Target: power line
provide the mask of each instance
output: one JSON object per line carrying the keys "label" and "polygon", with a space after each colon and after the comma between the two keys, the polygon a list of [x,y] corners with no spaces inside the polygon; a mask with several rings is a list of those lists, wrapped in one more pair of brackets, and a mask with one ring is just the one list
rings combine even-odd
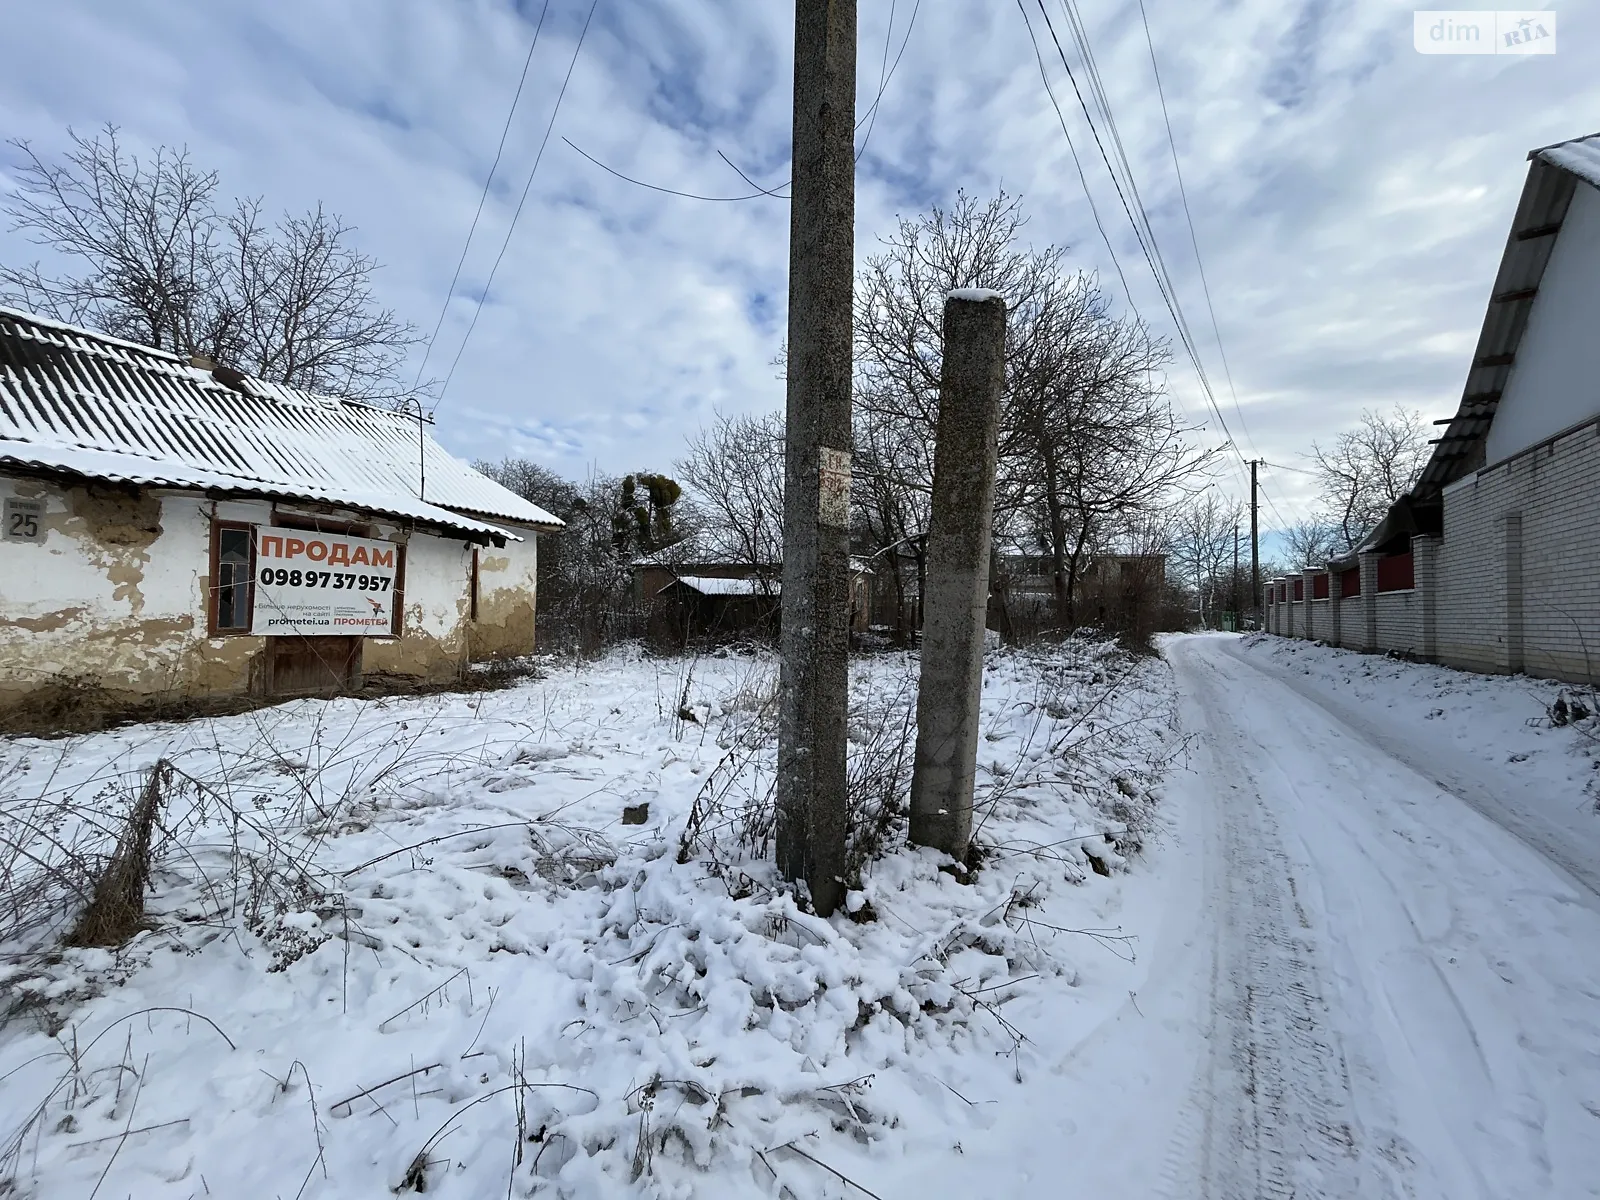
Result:
{"label": "power line", "polygon": [[683,191],[655,184],[626,175],[594,157],[564,136],[561,140],[589,162],[617,178],[636,186],[674,196],[710,202],[736,202],[767,197],[786,201],[789,196],[777,195],[778,188],[762,189],[745,175],[740,169],[724,156],[724,160],[751,186],[759,189],[750,195],[729,196],[713,196]]}
{"label": "power line", "polygon": [[576,43],[574,51],[533,164],[499,250],[484,285],[479,294],[473,315],[441,388],[438,404],[441,403],[478,321],[499,266],[503,259],[528,196],[572,76],[583,44],[599,0],[591,0],[591,5]]}
{"label": "power line", "polygon": [[500,137],[492,164],[487,176],[459,258],[449,285],[434,329],[425,345],[424,354],[412,387],[413,393],[418,389],[434,343],[440,331],[462,271],[474,235],[483,211],[492,182],[501,159],[511,125],[520,100],[549,5],[549,0],[545,0]]}
{"label": "power line", "polygon": [[[1159,247],[1154,244],[1153,232],[1147,236],[1148,222],[1147,215],[1144,227],[1136,217],[1093,117],[1042,0],[1037,0],[1038,6],[1062,62],[1123,209],[1182,343],[1202,384],[1202,388],[1230,443],[1234,441],[1225,419],[1217,407],[1201,362],[1189,334],[1186,321],[1180,316],[1180,306],[1162,267],[1158,267]],[[1144,210],[1135,190],[1130,186],[1141,213],[1145,217]]]}
{"label": "power line", "polygon": [[1129,304],[1139,316],[1137,307],[1122,267],[1102,221],[1069,129],[1048,77],[1042,54],[1023,0],[1016,0],[1035,52],[1045,90],[1056,112],[1096,227],[1109,254]]}
{"label": "power line", "polygon": [[[1125,214],[1182,345],[1194,369],[1210,411],[1215,416],[1234,455],[1233,469],[1237,474],[1243,470],[1244,456],[1218,404],[1162,254],[1118,131],[1082,23],[1073,8],[1067,21],[1085,63],[1091,94],[1116,148],[1116,164],[1107,146],[1042,0],[1037,0],[1039,8]],[[1129,302],[1137,310],[1130,293]],[[1086,197],[1090,193],[1084,180]]]}
{"label": "power line", "polygon": [[1259,452],[1248,429],[1235,389],[1206,275],[1175,145],[1175,141],[1148,20],[1143,0],[1138,0],[1143,25],[1152,66],[1152,71],[1161,108],[1181,202],[1189,232],[1204,297],[1207,306],[1225,377],[1236,414],[1251,450],[1259,456]]}
{"label": "power line", "polygon": [[885,39],[883,62],[887,70],[880,69],[880,86],[869,111],[857,123],[856,128],[869,121],[867,132],[855,156],[857,163],[863,157],[875,126],[877,115],[888,84],[897,70],[906,49],[920,9],[921,0],[915,0],[903,39],[892,65],[888,65],[888,50],[892,41],[895,1],[891,0],[891,7]]}
{"label": "power line", "polygon": [[[706,202],[727,203],[755,200],[765,197],[787,201],[791,197],[778,194],[793,181],[789,180],[772,188],[763,188],[719,149],[716,154],[748,185],[756,190],[748,195],[714,196],[659,185],[633,177],[603,162],[564,136],[561,140],[592,164],[615,177],[632,185],[669,195]],[[884,95],[904,55],[920,9],[921,0],[916,0],[898,51],[890,64],[888,54],[893,42],[894,3],[891,4],[889,28],[886,32],[879,88],[872,103],[856,121],[855,130],[867,125],[867,132],[855,154],[857,163],[864,156]]]}

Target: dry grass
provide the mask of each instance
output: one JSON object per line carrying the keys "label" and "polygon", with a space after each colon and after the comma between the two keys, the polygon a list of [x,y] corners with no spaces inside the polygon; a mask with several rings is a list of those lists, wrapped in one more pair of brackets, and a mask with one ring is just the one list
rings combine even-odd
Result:
{"label": "dry grass", "polygon": [[[51,739],[98,732],[135,723],[180,722],[241,714],[273,706],[295,697],[243,694],[191,697],[172,691],[143,695],[109,690],[93,676],[60,676],[29,690],[24,697],[0,706],[0,735]],[[359,687],[325,694],[366,699],[496,691],[539,676],[539,671],[529,659],[509,659],[473,664],[454,679],[428,681],[412,676],[373,672],[365,674]]]}
{"label": "dry grass", "polygon": [[152,769],[138,801],[129,812],[118,846],[94,886],[93,893],[64,942],[71,947],[115,947],[124,944],[145,926],[144,894],[149,879],[152,833],[165,790],[170,784],[172,769],[165,760],[159,760]]}

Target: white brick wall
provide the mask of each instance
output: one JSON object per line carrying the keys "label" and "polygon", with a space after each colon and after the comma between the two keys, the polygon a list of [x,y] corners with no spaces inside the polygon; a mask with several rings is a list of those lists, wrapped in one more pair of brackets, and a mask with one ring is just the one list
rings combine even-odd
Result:
{"label": "white brick wall", "polygon": [[1364,619],[1363,596],[1341,599],[1340,626],[1340,645],[1357,649],[1363,648]]}
{"label": "white brick wall", "polygon": [[1378,637],[1379,649],[1385,651],[1397,651],[1416,654],[1421,652],[1421,596],[1414,591],[1381,592],[1377,597]]}
{"label": "white brick wall", "polygon": [[1521,514],[1522,668],[1534,675],[1588,681],[1600,674],[1600,422],[1596,422],[1486,469],[1448,489],[1444,502],[1445,535],[1440,555],[1438,655],[1443,662],[1485,670],[1514,669],[1514,631],[1509,628],[1517,579],[1507,579],[1506,514]]}
{"label": "white brick wall", "polygon": [[1331,640],[1333,633],[1333,622],[1330,601],[1326,599],[1310,601],[1310,636],[1317,640]]}
{"label": "white brick wall", "polygon": [[[1313,637],[1331,638],[1333,625],[1330,603],[1340,603],[1340,641],[1344,646],[1429,655],[1449,665],[1484,671],[1516,671],[1583,682],[1600,682],[1600,419],[1596,420],[1453,484],[1443,496],[1443,540],[1420,538],[1413,544],[1416,586],[1412,591],[1376,593],[1375,558],[1362,555],[1363,592],[1357,598],[1280,606],[1279,632],[1306,637],[1305,614],[1310,609]],[[1376,646],[1366,646],[1368,604],[1376,610]],[[1424,643],[1424,618],[1431,596],[1433,646]],[[1433,570],[1428,567],[1429,547],[1436,547]]]}

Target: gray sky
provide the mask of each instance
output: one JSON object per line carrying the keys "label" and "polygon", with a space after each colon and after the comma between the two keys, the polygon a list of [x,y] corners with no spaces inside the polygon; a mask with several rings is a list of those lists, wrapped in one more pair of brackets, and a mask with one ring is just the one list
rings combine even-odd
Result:
{"label": "gray sky", "polygon": [[[1289,466],[1369,406],[1409,405],[1436,417],[1453,411],[1531,148],[1600,130],[1600,5],[1560,7],[1555,56],[1419,56],[1412,47],[1412,9],[1382,0],[1145,0],[1182,169],[1239,406],[1228,393],[1194,264],[1137,4],[1079,0],[1125,148],[1228,423],[1243,450]],[[670,188],[726,197],[750,192],[718,152],[769,188],[787,180],[793,6],[785,0],[599,0],[557,122],[477,326],[438,413],[441,440],[464,457],[528,456],[562,471],[664,469],[714,407],[753,411],[782,405],[774,367],[785,324],[787,205],[775,199],[711,204],[652,192],[611,177],[562,143],[563,136],[621,172]],[[183,143],[236,194],[260,195],[274,211],[324,203],[358,226],[357,245],[383,262],[379,292],[405,318],[430,331],[446,294],[544,0],[68,0],[12,2],[0,91],[0,132],[53,152],[67,135],[116,121],[131,148]],[[967,189],[985,196],[1000,186],[1024,196],[1032,241],[1070,245],[1074,263],[1100,272],[1121,306],[1128,303],[1094,223],[1016,2],[1000,0],[861,0],[860,109],[865,111],[917,13],[859,164],[857,246],[865,254],[894,221]],[[455,356],[532,165],[591,0],[553,0],[498,174],[427,371],[442,376]],[[1052,79],[1137,310],[1163,333],[1172,329],[1051,45]],[[1270,471],[1268,526],[1307,510],[1307,476]],[[1169,381],[1196,423],[1208,417],[1194,375],[1180,359]],[[0,229],[0,259],[36,257],[19,234]],[[1068,37],[1060,0],[1045,0],[1058,34]],[[18,157],[0,150],[0,189]],[[1025,0],[1039,36],[1047,40],[1036,0]],[[1222,440],[1213,417],[1200,440]]]}

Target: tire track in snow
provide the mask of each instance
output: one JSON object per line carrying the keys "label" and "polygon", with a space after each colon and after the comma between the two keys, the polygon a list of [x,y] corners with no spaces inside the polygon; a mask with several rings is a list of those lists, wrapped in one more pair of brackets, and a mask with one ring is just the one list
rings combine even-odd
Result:
{"label": "tire track in snow", "polygon": [[1207,731],[1205,775],[1217,783],[1212,853],[1225,872],[1215,893],[1216,955],[1212,987],[1211,1062],[1201,1089],[1208,1114],[1200,1191],[1209,1200],[1251,1200],[1256,1197],[1402,1197],[1412,1192],[1405,1182],[1407,1153],[1391,1134],[1370,1138],[1358,1112],[1345,1053],[1328,1020],[1328,1001],[1312,923],[1299,897],[1292,863],[1271,810],[1238,748],[1244,733],[1226,721],[1230,706],[1207,663],[1186,664],[1195,714]]}

